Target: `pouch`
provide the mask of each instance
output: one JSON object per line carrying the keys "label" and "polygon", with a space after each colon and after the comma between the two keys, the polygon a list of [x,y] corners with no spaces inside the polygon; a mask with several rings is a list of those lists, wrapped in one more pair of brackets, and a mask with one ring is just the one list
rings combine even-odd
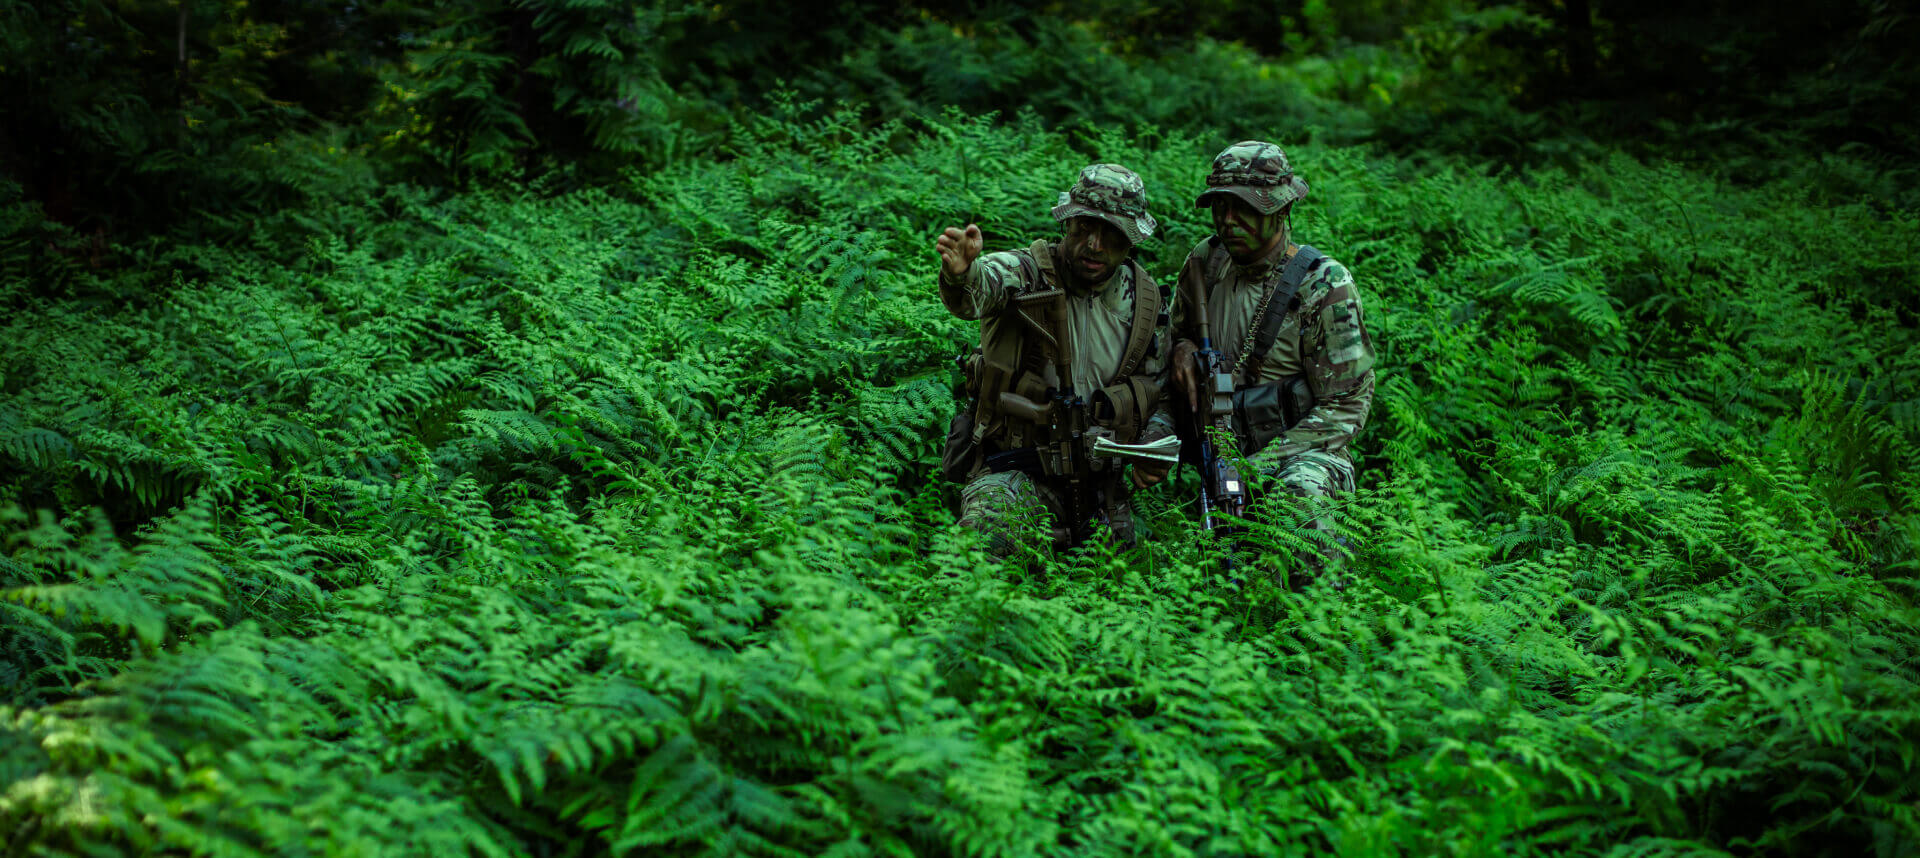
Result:
{"label": "pouch", "polygon": [[1234,419],[1241,455],[1251,456],[1299,422],[1314,407],[1314,398],[1305,377],[1303,373],[1265,384],[1238,389],[1233,394]]}

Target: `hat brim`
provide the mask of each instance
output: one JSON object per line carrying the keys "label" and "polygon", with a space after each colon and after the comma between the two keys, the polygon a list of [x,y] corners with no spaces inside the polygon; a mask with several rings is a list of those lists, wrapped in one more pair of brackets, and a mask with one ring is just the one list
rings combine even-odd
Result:
{"label": "hat brim", "polygon": [[1151,215],[1142,215],[1137,218],[1119,215],[1072,202],[1067,202],[1056,206],[1050,212],[1057,221],[1063,222],[1070,217],[1085,216],[1094,217],[1113,225],[1124,233],[1133,245],[1140,245],[1144,238],[1151,237],[1158,224]]}
{"label": "hat brim", "polygon": [[1212,205],[1210,197],[1229,194],[1238,197],[1262,214],[1270,214],[1291,203],[1306,196],[1308,189],[1304,181],[1295,176],[1280,185],[1269,186],[1227,185],[1212,187],[1202,192],[1196,199],[1195,208],[1206,208]]}

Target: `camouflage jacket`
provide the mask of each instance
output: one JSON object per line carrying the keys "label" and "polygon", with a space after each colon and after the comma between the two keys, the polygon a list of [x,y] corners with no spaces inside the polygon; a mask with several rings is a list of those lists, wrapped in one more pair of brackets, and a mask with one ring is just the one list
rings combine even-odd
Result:
{"label": "camouflage jacket", "polygon": [[1310,273],[1298,292],[1294,307],[1270,307],[1269,312],[1285,312],[1276,341],[1259,366],[1257,378],[1248,379],[1240,372],[1253,316],[1263,296],[1278,284],[1287,251],[1278,247],[1268,257],[1243,267],[1232,263],[1225,250],[1209,239],[1198,244],[1185,260],[1172,301],[1172,337],[1199,344],[1198,323],[1194,310],[1200,285],[1214,271],[1218,280],[1205,283],[1208,299],[1207,320],[1213,345],[1235,364],[1237,387],[1255,386],[1304,372],[1316,403],[1314,409],[1260,454],[1277,462],[1312,449],[1347,458],[1347,448],[1366,422],[1374,387],[1374,352],[1364,319],[1359,293],[1349,269],[1329,257]]}
{"label": "camouflage jacket", "polygon": [[[1092,288],[1083,287],[1063,275],[1054,274],[1065,288],[1071,392],[1084,400],[1130,381],[1151,386],[1150,406],[1136,418],[1137,437],[1154,437],[1172,433],[1172,419],[1158,393],[1165,380],[1168,349],[1163,313],[1158,315],[1144,357],[1127,377],[1120,374],[1133,331],[1136,301],[1141,294],[1161,288],[1137,264],[1123,264],[1107,281]],[[938,290],[945,308],[960,318],[982,320],[984,326],[1012,313],[1015,296],[1048,289],[1035,253],[1057,254],[1057,243],[1043,243],[1030,248],[986,254],[976,259],[963,279],[951,279],[942,267]],[[1031,329],[1020,323],[1008,325],[1017,335],[1031,339]],[[1001,427],[982,423],[983,437],[993,437]],[[1133,440],[1136,432],[1123,431],[1121,440]]]}

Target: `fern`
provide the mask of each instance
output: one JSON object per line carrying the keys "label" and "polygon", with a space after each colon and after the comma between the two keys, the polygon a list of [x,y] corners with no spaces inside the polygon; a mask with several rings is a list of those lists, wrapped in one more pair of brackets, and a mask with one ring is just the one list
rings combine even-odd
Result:
{"label": "fern", "polygon": [[[724,24],[730,9],[632,11],[586,2],[525,7],[541,58],[525,69],[603,151],[631,152],[640,165],[598,189],[583,174],[460,192],[401,183],[264,218],[248,242],[127,247],[144,272],[61,274],[97,294],[156,288],[140,300],[91,305],[0,287],[26,310],[0,321],[5,555],[0,555],[0,828],[37,852],[711,854],[1704,854],[1908,848],[1914,842],[1914,546],[1913,338],[1894,288],[1911,268],[1911,220],[1852,203],[1820,208],[1798,184],[1734,187],[1683,167],[1569,153],[1560,168],[1486,166],[1341,145],[1337,130],[1288,147],[1315,192],[1294,227],[1360,275],[1382,368],[1354,491],[1324,504],[1267,492],[1248,520],[1241,574],[1224,573],[1193,509],[1190,471],[1135,497],[1143,543],[1055,552],[1033,531],[1014,560],[991,560],[925,477],[953,404],[939,368],[973,334],[933,302],[929,236],[955,221],[980,221],[994,250],[1056,230],[1044,211],[1077,162],[1118,160],[1146,172],[1163,238],[1140,255],[1160,275],[1211,228],[1179,195],[1200,185],[1218,141],[1171,123],[1184,109],[1252,99],[1170,70],[1149,112],[1170,122],[1059,131],[1046,114],[1097,116],[1125,87],[1064,112],[1042,86],[1032,112],[988,117],[821,104],[789,91],[758,112],[685,120],[692,93],[665,90],[667,29]],[[529,162],[485,3],[450,13],[379,111],[400,133],[375,147],[472,171],[512,171]],[[1077,24],[961,36],[931,20],[848,61],[965,77],[981,44],[1091,45]],[[1237,47],[1197,46],[1254,94],[1367,71],[1349,58],[1312,68],[1268,63]],[[1122,82],[1118,53],[1012,57],[995,87],[1071,69]],[[1344,553],[1348,588],[1274,586],[1251,572]],[[721,127],[726,142],[676,156]]]}

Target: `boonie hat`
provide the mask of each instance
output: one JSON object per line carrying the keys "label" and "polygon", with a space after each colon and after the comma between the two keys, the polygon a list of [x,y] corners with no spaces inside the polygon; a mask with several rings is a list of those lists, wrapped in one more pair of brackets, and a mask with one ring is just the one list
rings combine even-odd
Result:
{"label": "boonie hat", "polygon": [[1112,224],[1123,232],[1134,245],[1140,244],[1143,238],[1152,236],[1158,222],[1146,212],[1146,197],[1143,182],[1136,174],[1124,167],[1114,164],[1095,164],[1083,168],[1071,189],[1061,193],[1051,214],[1059,222],[1075,216],[1092,216]]}
{"label": "boonie hat", "polygon": [[1231,194],[1244,200],[1262,214],[1269,214],[1294,201],[1306,197],[1309,189],[1305,182],[1294,174],[1282,149],[1274,144],[1261,141],[1244,141],[1230,146],[1215,157],[1212,170],[1206,181],[1209,188],[1196,198],[1196,207],[1205,208],[1211,205],[1210,195]]}

